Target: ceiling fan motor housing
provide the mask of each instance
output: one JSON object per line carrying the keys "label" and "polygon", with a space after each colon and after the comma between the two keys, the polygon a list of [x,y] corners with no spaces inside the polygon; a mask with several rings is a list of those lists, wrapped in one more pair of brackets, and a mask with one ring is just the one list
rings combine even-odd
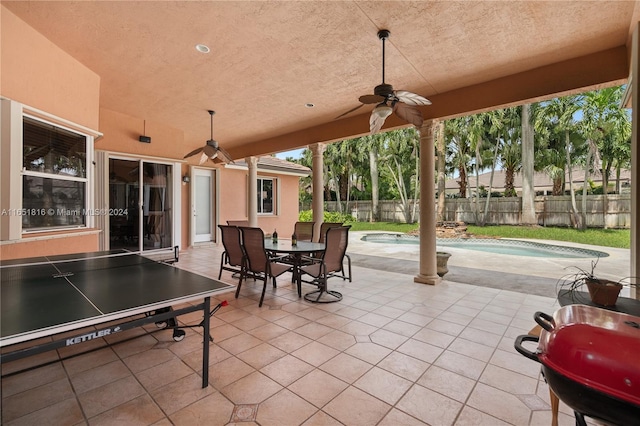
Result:
{"label": "ceiling fan motor housing", "polygon": [[391,95],[393,95],[394,91],[392,86],[388,84],[380,84],[374,88],[374,94],[380,96],[382,96],[386,98],[390,96]]}

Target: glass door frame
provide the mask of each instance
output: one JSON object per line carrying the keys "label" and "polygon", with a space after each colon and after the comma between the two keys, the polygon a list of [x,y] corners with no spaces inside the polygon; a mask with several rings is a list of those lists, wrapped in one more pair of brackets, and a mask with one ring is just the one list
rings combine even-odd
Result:
{"label": "glass door frame", "polygon": [[[144,190],[144,171],[143,169],[146,164],[157,164],[171,167],[171,178],[167,180],[166,185],[172,190],[171,204],[170,208],[172,215],[170,223],[171,228],[170,232],[171,236],[171,241],[167,247],[180,246],[182,232],[181,231],[181,203],[182,197],[181,184],[181,163],[165,159],[149,157],[137,157],[120,154],[108,153],[105,159],[105,173],[110,174],[110,160],[119,160],[135,162],[138,164],[138,176],[137,181],[139,189],[138,194],[137,209],[139,209],[138,220],[138,237],[137,252],[149,251],[154,248],[145,248],[144,239],[144,199],[145,195]],[[108,234],[107,239],[110,248],[111,229],[107,223]],[[106,189],[108,195],[109,188]]]}

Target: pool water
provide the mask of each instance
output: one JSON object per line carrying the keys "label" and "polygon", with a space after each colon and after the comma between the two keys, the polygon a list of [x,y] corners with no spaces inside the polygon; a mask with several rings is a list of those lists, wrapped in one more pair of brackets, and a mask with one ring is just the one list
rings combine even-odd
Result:
{"label": "pool water", "polygon": [[[502,254],[537,257],[572,258],[607,257],[610,255],[605,252],[587,249],[534,242],[529,241],[505,239],[486,239],[453,238],[449,239],[436,239],[437,250],[447,247],[457,248]],[[405,244],[418,245],[419,241],[418,237],[409,235],[400,234],[379,233],[375,234],[368,234],[362,237],[363,241],[376,243],[397,244]]]}

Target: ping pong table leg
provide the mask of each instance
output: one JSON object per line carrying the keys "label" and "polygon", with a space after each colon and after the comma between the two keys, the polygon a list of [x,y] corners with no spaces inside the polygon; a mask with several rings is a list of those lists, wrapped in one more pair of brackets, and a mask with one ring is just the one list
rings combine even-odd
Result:
{"label": "ping pong table leg", "polygon": [[202,388],[206,388],[208,385],[209,356],[210,327],[210,297],[205,297],[203,305],[203,351]]}

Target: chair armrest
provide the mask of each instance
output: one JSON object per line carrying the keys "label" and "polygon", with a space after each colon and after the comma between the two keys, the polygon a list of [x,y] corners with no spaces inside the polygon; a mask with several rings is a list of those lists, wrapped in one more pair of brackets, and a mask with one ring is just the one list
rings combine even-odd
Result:
{"label": "chair armrest", "polygon": [[287,255],[283,255],[277,256],[271,255],[267,258],[271,261],[276,261],[276,262],[280,261],[284,261],[288,259],[288,257]]}
{"label": "chair armrest", "polygon": [[303,254],[300,258],[302,261],[312,263],[321,263],[323,259],[322,258],[312,257],[304,255]]}

